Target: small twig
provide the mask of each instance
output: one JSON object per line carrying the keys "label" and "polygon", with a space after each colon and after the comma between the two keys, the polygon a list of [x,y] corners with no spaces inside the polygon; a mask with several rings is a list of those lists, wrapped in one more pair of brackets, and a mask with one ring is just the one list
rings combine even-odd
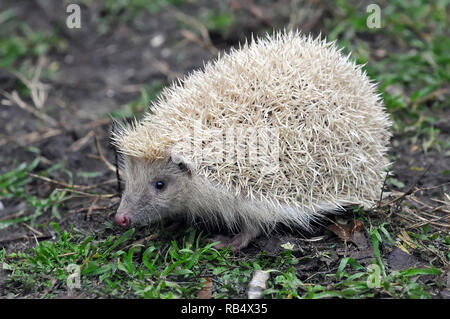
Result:
{"label": "small twig", "polygon": [[44,181],[58,185],[68,188],[71,188],[79,186],[77,185],[72,185],[59,181],[43,176],[38,175],[33,173],[27,173],[27,175]]}
{"label": "small twig", "polygon": [[95,188],[102,186],[106,184],[111,184],[115,182],[117,180],[115,179],[109,179],[109,180],[99,183],[87,186],[77,185],[73,188],[78,188],[80,189],[87,190]]}
{"label": "small twig", "polygon": [[27,224],[25,223],[22,224],[25,226],[34,233],[37,234],[37,235],[43,237],[41,236],[45,236],[44,234],[33,228]]}
{"label": "small twig", "polygon": [[159,60],[152,56],[151,60],[152,66],[156,69],[161,73],[166,76],[169,81],[171,81],[177,78],[179,78],[183,76],[182,74],[171,70],[169,65],[167,62]]}
{"label": "small twig", "polygon": [[383,208],[390,205],[395,202],[402,200],[407,196],[413,193],[415,187],[418,183],[426,174],[428,172],[432,165],[430,164],[424,171],[416,180],[410,187],[407,191],[400,196],[380,206],[382,207],[379,208]]}
{"label": "small twig", "polygon": [[443,217],[436,218],[432,220],[425,220],[419,223],[414,224],[406,227],[406,229],[418,228],[426,224],[430,224],[441,227],[450,229],[450,224],[446,224],[438,223],[440,220],[445,218],[445,216],[441,216]]}
{"label": "small twig", "polygon": [[432,100],[441,95],[449,94],[450,93],[450,89],[448,88],[442,88],[434,91],[428,95],[424,97],[414,100],[411,104],[413,109],[416,109],[418,105]]}
{"label": "small twig", "polygon": [[11,136],[4,138],[0,139],[0,146],[1,146],[10,142],[14,141],[20,145],[24,146],[28,144],[31,144],[37,141],[41,141],[61,134],[65,132],[64,131],[60,129],[48,129],[47,131],[41,132],[37,131],[29,133],[19,137]]}
{"label": "small twig", "polygon": [[89,218],[92,213],[96,203],[97,203],[100,197],[96,196],[98,197],[95,197],[93,201],[88,210],[86,217]]}
{"label": "small twig", "polygon": [[315,9],[314,10],[314,14],[306,23],[302,24],[301,28],[303,33],[308,33],[320,22],[326,11],[326,5],[321,5],[319,8]]}
{"label": "small twig", "polygon": [[298,238],[299,240],[307,242],[315,242],[320,241],[326,238],[325,234],[324,236],[320,236],[309,238]]}
{"label": "small twig", "polygon": [[202,38],[202,39],[198,38],[195,34],[187,30],[182,30],[182,35],[187,39],[198,43],[202,46],[209,50],[210,53],[214,56],[218,54],[218,50],[213,44],[210,37],[208,29],[201,22],[196,19],[192,17],[187,15],[181,11],[172,6],[171,5],[171,10],[173,11],[176,18],[189,24],[193,27],[198,30]]}
{"label": "small twig", "polygon": [[136,241],[129,245],[124,247],[123,250],[130,248],[135,245],[141,244],[148,241],[156,239],[160,236],[160,233],[158,232],[153,234],[152,234],[146,237]]}
{"label": "small twig", "polygon": [[95,134],[93,130],[91,130],[90,132],[83,137],[79,139],[70,146],[69,149],[72,152],[76,152],[89,142],[90,138]]}
{"label": "small twig", "polygon": [[70,189],[74,188],[82,190],[88,190],[106,184],[111,183],[115,181],[115,179],[111,179],[104,182],[87,186],[83,185],[72,185],[53,179],[43,176],[38,175],[33,173],[28,173],[26,174],[30,176],[47,182],[65,187]]}
{"label": "small twig", "polygon": [[[12,70],[8,71],[15,76],[28,88],[32,87],[33,85],[22,73]],[[46,84],[39,83],[35,83],[34,86],[40,89],[48,89],[50,86]]]}
{"label": "small twig", "polygon": [[73,193],[87,197],[92,197],[107,198],[111,198],[116,196],[119,194],[92,194],[76,190],[70,189],[64,189],[56,188],[57,191],[65,191]]}
{"label": "small twig", "polygon": [[56,120],[32,107],[22,100],[17,92],[17,91],[14,90],[11,94],[3,90],[0,90],[0,93],[11,102],[15,104],[25,111],[29,112],[30,113],[51,126],[57,126],[57,124]]}
{"label": "small twig", "polygon": [[44,105],[47,98],[48,93],[47,92],[47,87],[43,85],[39,82],[39,78],[43,67],[46,63],[46,61],[45,57],[40,57],[30,84],[28,87],[30,90],[31,96],[34,104],[36,108],[41,109],[42,109]]}
{"label": "small twig", "polygon": [[[11,136],[4,138],[0,139],[0,146],[1,146],[14,141],[19,144],[23,146],[47,139],[67,132],[67,130],[59,129],[49,129],[45,131],[35,132],[28,133],[22,136]],[[74,128],[75,131],[88,128],[92,129],[98,126],[102,126],[110,123],[112,121],[108,118],[106,119],[95,120],[84,124],[80,125]]]}
{"label": "small twig", "polygon": [[389,172],[386,172],[386,173],[383,183],[381,190],[381,192],[378,204],[378,208],[380,208],[381,203],[384,191],[384,189],[386,184],[387,178],[389,174]]}
{"label": "small twig", "polygon": [[[438,221],[442,219],[446,219],[448,217],[446,216],[436,217],[432,220],[429,220],[423,217],[422,217],[411,211],[406,212],[416,217],[418,219],[423,221],[423,224],[425,224],[429,223],[433,225],[440,226],[438,227],[450,228],[450,224],[444,224],[439,223],[435,222]],[[408,228],[410,228],[409,226]]]}
{"label": "small twig", "polygon": [[424,203],[415,197],[413,193],[409,198],[410,199],[416,203],[421,205],[426,208],[430,209],[431,211],[432,212],[420,211],[421,214],[431,217],[437,217],[434,215],[430,213],[436,211],[437,211],[441,210],[442,212],[447,213],[449,212],[443,209],[441,209],[447,205],[442,205],[437,207],[433,207]]}
{"label": "small twig", "polygon": [[70,253],[66,253],[58,255],[58,257],[62,257],[67,256],[78,254],[78,252],[68,252]]}
{"label": "small twig", "polygon": [[249,13],[257,20],[261,22],[264,26],[268,27],[272,27],[273,25],[269,16],[263,12],[260,7],[256,6],[253,0],[247,1],[243,1],[229,0],[231,10],[235,11],[236,10],[241,9],[248,12]]}
{"label": "small twig", "polygon": [[24,236],[13,237],[13,238],[0,239],[0,244],[3,244],[9,242],[26,239],[27,240],[43,240],[52,238],[52,235],[48,235],[38,236],[35,235],[31,236],[24,235]]}
{"label": "small twig", "polygon": [[116,170],[115,166],[110,163],[103,155],[99,141],[96,135],[94,135],[95,142],[96,148],[100,157],[100,158],[104,163],[107,167],[108,169],[114,172],[116,171]]}
{"label": "small twig", "polygon": [[[195,42],[209,51],[212,55],[216,55],[218,54],[218,50],[213,45],[210,41],[204,39],[200,39],[194,32],[184,29],[186,30],[181,30],[181,33],[185,39],[189,40],[187,41]],[[209,40],[209,35],[208,38]]]}
{"label": "small twig", "polygon": [[[99,206],[93,207],[92,215],[93,213],[94,215],[94,211],[101,210],[107,210],[116,205],[118,204],[116,203],[114,203],[114,204],[106,206]],[[88,211],[90,207],[83,207],[75,210],[71,210],[68,212],[73,213],[80,213],[86,211]]]}
{"label": "small twig", "polygon": [[7,216],[0,217],[0,221],[4,221],[10,219],[16,218],[22,215],[25,211],[24,207],[23,209],[21,209],[17,212]]}

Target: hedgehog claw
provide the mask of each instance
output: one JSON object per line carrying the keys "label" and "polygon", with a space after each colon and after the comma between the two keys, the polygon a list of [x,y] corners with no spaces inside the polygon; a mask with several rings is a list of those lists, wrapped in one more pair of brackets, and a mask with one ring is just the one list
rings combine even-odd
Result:
{"label": "hedgehog claw", "polygon": [[255,237],[248,233],[242,232],[233,237],[227,237],[222,235],[218,235],[213,237],[208,240],[210,242],[215,242],[220,241],[220,243],[215,245],[214,244],[214,248],[219,249],[230,247],[231,251],[236,252],[246,247],[247,247],[251,240]]}

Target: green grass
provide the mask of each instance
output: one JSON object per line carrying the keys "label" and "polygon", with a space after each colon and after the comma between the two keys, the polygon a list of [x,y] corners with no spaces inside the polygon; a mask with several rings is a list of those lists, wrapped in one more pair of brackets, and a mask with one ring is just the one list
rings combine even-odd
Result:
{"label": "green grass", "polygon": [[[1,175],[0,176],[0,200],[7,199],[13,199],[20,200],[26,203],[27,209],[31,209],[32,213],[22,217],[0,220],[0,229],[5,228],[13,224],[30,221],[34,224],[35,219],[47,211],[50,211],[55,217],[60,218],[59,208],[62,202],[69,198],[65,191],[54,190],[49,194],[47,198],[41,198],[31,193],[29,187],[26,187],[34,180],[27,174],[30,172],[39,164],[39,157],[30,163],[22,163],[14,169]],[[55,166],[48,171],[50,171],[57,168]]]}
{"label": "green grass", "polygon": [[[64,202],[73,197],[70,193],[71,187],[63,188],[53,188],[46,197],[36,195],[33,184],[37,183],[36,178],[30,176],[29,173],[33,172],[39,164],[39,156],[29,163],[23,162],[13,169],[5,173],[0,175],[0,200],[6,200],[21,201],[27,204],[20,214],[22,217],[0,220],[0,229],[5,228],[13,224],[29,221],[33,224],[38,217],[48,212],[58,219],[62,218],[59,210],[64,206]],[[45,177],[52,173],[57,171],[61,174],[67,175],[67,185],[73,185],[73,181],[72,172],[64,168],[64,162],[60,161],[47,169],[33,173]]]}
{"label": "green grass", "polygon": [[45,55],[52,50],[63,51],[67,48],[67,42],[59,36],[57,30],[43,30],[35,31],[24,21],[16,18],[16,13],[14,9],[9,9],[0,12],[0,41],[0,68],[14,69],[18,67],[18,63],[25,59],[34,58]]}
{"label": "green grass", "polygon": [[200,276],[211,270],[213,261],[216,265],[228,266],[228,251],[219,252],[212,247],[212,243],[201,247],[199,243],[200,238],[193,230],[185,236],[180,243],[174,240],[165,242],[154,242],[147,245],[137,244],[127,249],[123,247],[133,242],[134,228],[119,236],[110,236],[104,240],[95,240],[93,236],[85,236],[75,230],[60,232],[58,224],[52,224],[59,237],[56,242],[44,241],[27,253],[2,254],[3,269],[12,270],[13,274],[8,279],[11,286],[18,285],[34,292],[38,292],[51,284],[51,279],[58,279],[58,285],[66,286],[67,279],[72,272],[68,268],[72,263],[80,266],[82,287],[93,294],[99,293],[117,297],[171,298],[191,296],[201,288],[203,280]]}
{"label": "green grass", "polygon": [[163,81],[155,80],[150,84],[141,89],[140,95],[138,99],[129,103],[128,103],[117,110],[112,111],[110,114],[111,117],[115,118],[120,121],[126,118],[135,118],[139,119],[147,110],[152,101],[155,100],[158,95],[164,87],[165,83]]}
{"label": "green grass", "polygon": [[[136,298],[194,298],[201,289],[206,277],[211,278],[214,283],[215,298],[231,298],[243,295],[253,272],[257,270],[265,270],[271,272],[269,287],[264,293],[265,298],[293,298],[313,299],[334,297],[341,298],[367,298],[383,296],[393,297],[430,298],[428,291],[433,285],[421,283],[418,279],[423,275],[436,276],[441,272],[433,266],[389,272],[379,271],[380,265],[374,260],[372,269],[363,266],[351,258],[342,258],[337,271],[326,275],[327,286],[313,281],[300,281],[294,266],[300,262],[288,249],[278,256],[269,256],[263,252],[259,254],[252,260],[242,259],[232,256],[228,250],[219,251],[213,248],[213,243],[205,244],[204,237],[189,229],[177,239],[162,231],[164,240],[153,241],[145,244],[132,244],[135,240],[134,228],[120,235],[113,235],[101,240],[92,235],[87,235],[75,229],[61,232],[58,224],[51,223],[57,234],[57,241],[42,241],[34,248],[29,249],[25,252],[7,253],[3,250],[0,254],[0,259],[3,269],[11,272],[7,284],[11,290],[10,297],[20,296],[24,293],[39,295],[49,287],[60,287],[52,292],[65,295],[70,290],[67,285],[68,279],[74,272],[68,267],[73,264],[79,266],[81,290],[91,296],[102,296]],[[51,298],[56,295],[46,294],[45,298]]]}
{"label": "green grass", "polygon": [[359,298],[357,299],[387,296],[397,298],[427,299],[432,298],[427,291],[430,287],[417,281],[420,275],[439,275],[440,271],[432,266],[429,268],[412,268],[400,271],[393,271],[386,275],[380,272],[379,267],[377,263],[372,264],[373,268],[369,269],[361,265],[352,258],[343,258],[335,275],[329,275],[330,283],[327,288],[320,285],[308,286],[305,298],[312,299],[329,297],[348,298]]}

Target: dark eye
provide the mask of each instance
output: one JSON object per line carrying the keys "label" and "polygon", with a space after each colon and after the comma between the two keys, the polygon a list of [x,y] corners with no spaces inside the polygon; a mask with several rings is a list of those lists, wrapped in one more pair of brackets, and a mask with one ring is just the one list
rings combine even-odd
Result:
{"label": "dark eye", "polygon": [[157,181],[155,184],[155,188],[159,190],[161,190],[165,187],[165,183],[162,181]]}

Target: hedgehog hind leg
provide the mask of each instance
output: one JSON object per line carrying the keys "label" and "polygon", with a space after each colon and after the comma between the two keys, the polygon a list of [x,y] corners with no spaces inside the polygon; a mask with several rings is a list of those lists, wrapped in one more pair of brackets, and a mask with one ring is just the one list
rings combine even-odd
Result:
{"label": "hedgehog hind leg", "polygon": [[221,235],[218,235],[211,238],[207,241],[214,242],[220,241],[220,243],[215,245],[214,248],[221,249],[229,247],[234,253],[248,246],[248,244],[260,234],[259,232],[251,231],[243,231],[232,237],[229,237]]}

